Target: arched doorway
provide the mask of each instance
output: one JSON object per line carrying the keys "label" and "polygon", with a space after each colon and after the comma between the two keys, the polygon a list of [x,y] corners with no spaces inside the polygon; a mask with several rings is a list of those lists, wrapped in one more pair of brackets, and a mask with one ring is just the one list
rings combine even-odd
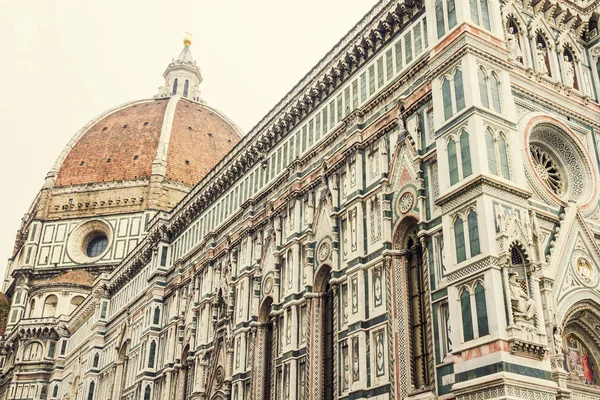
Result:
{"label": "arched doorway", "polygon": [[322,265],[315,275],[313,290],[320,295],[313,299],[315,329],[317,329],[317,334],[312,336],[321,341],[314,344],[314,349],[318,362],[315,363],[314,367],[316,374],[314,382],[321,390],[321,398],[327,400],[333,400],[335,395],[334,368],[335,353],[334,348],[334,298],[333,291],[330,284],[331,274],[331,268],[327,265]]}
{"label": "arched doorway", "polygon": [[273,345],[275,343],[274,335],[273,322],[270,315],[273,301],[272,297],[268,296],[262,302],[259,312],[259,323],[261,324],[258,329],[258,353],[259,355],[257,383],[256,392],[257,394],[256,399],[271,400],[273,392],[274,364],[273,360],[274,356]]}
{"label": "arched doorway", "polygon": [[118,352],[116,363],[116,370],[113,382],[112,393],[112,400],[121,399],[124,386],[127,374],[128,358],[128,354],[129,340],[127,340],[121,346]]}
{"label": "arched doorway", "polygon": [[426,389],[432,385],[432,371],[433,367],[432,350],[432,339],[428,334],[427,324],[431,324],[431,306],[429,302],[428,258],[427,239],[418,237],[418,229],[417,220],[411,217],[407,217],[400,222],[395,231],[393,246],[396,254],[393,259],[393,268],[394,280],[401,282],[397,289],[395,306],[400,326],[404,328],[399,330],[396,336],[396,342],[397,360],[396,367],[411,379],[399,380],[397,389],[400,396],[404,397],[415,391]]}
{"label": "arched doorway", "polygon": [[177,393],[178,393],[177,400],[185,400],[191,391],[190,388],[192,380],[189,379],[190,371],[190,364],[188,360],[190,347],[188,343],[184,348],[181,357],[181,362],[182,366],[179,372],[178,378]]}
{"label": "arched doorway", "polygon": [[[592,393],[600,398],[600,335],[596,328],[600,323],[600,305],[592,300],[586,300],[573,306],[564,321],[563,328],[554,331],[554,349],[556,354],[550,358],[558,357],[558,360],[562,361],[562,368],[568,373],[567,380],[567,388],[575,394],[591,396]],[[553,367],[560,367],[553,362]]]}

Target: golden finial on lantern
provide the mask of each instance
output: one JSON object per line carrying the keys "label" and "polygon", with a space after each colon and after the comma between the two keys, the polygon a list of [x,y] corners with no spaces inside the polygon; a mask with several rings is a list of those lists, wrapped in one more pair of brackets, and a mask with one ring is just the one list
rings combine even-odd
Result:
{"label": "golden finial on lantern", "polygon": [[191,35],[190,33],[186,32],[186,36],[184,37],[183,42],[185,46],[190,46],[192,42]]}

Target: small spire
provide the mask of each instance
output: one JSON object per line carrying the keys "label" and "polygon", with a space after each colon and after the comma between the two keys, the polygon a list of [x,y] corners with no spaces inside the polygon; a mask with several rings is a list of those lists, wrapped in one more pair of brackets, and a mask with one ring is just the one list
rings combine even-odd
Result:
{"label": "small spire", "polygon": [[169,64],[163,75],[165,79],[165,85],[159,88],[159,93],[154,97],[168,97],[178,95],[191,99],[195,101],[200,101],[200,93],[199,86],[203,80],[201,74],[200,69],[197,65],[191,53],[190,47],[192,43],[191,34],[186,32],[186,35],[183,40],[184,47],[178,57]]}

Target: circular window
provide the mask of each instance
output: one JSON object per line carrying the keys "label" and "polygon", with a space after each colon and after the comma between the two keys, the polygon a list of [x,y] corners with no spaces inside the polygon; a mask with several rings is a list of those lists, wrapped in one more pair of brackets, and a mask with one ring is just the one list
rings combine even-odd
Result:
{"label": "circular window", "polygon": [[92,258],[96,257],[100,255],[104,252],[106,248],[108,243],[108,239],[104,234],[100,234],[100,235],[92,239],[87,246],[87,256]]}
{"label": "circular window", "polygon": [[529,168],[527,174],[534,190],[540,197],[551,203],[558,202],[574,201],[584,207],[593,203],[596,191],[594,178],[595,174],[591,167],[591,159],[584,144],[578,139],[577,135],[558,122],[544,122],[536,123],[530,130],[525,147],[528,151]]}
{"label": "circular window", "polygon": [[70,257],[74,262],[82,264],[97,261],[108,251],[112,239],[112,230],[109,224],[101,220],[92,220],[83,223],[76,227],[69,236],[68,249],[68,253]]}

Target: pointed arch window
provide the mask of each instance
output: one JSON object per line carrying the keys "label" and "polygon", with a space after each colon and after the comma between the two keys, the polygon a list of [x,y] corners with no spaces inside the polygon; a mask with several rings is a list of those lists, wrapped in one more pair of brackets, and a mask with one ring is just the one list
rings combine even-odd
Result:
{"label": "pointed arch window", "polygon": [[455,98],[457,111],[462,110],[465,106],[464,92],[462,72],[459,68],[455,73],[454,78],[454,82]]}
{"label": "pointed arch window", "polygon": [[471,16],[473,23],[483,26],[486,30],[491,30],[488,0],[470,0],[470,4]]}
{"label": "pointed arch window", "polygon": [[484,107],[489,108],[488,85],[488,80],[487,75],[483,68],[481,66],[478,70],[478,79],[480,94],[480,98],[481,102]]}
{"label": "pointed arch window", "polygon": [[447,4],[448,22],[448,30],[452,29],[456,24],[456,11],[455,0],[447,0]]}
{"label": "pointed arch window", "polygon": [[88,400],[93,400],[94,397],[95,383],[93,380],[92,382],[90,382],[88,394]]}
{"label": "pointed arch window", "polygon": [[462,291],[460,297],[461,313],[462,317],[463,339],[464,342],[468,341],[473,340],[474,336],[472,315],[471,300],[471,296],[469,290],[465,288]]}
{"label": "pointed arch window", "polygon": [[472,171],[471,162],[470,151],[469,138],[469,134],[463,130],[460,137],[461,158],[462,164],[462,172],[463,178],[467,177],[467,176],[471,175]]}
{"label": "pointed arch window", "polygon": [[436,22],[437,29],[438,39],[442,37],[445,33],[453,28],[456,24],[456,9],[455,0],[436,0],[435,4]]}
{"label": "pointed arch window", "polygon": [[444,119],[447,120],[455,113],[465,108],[464,86],[463,81],[462,71],[458,68],[453,75],[449,75],[443,78],[442,83],[442,101],[444,109]]}
{"label": "pointed arch window", "polygon": [[490,88],[492,100],[492,105],[495,112],[501,113],[500,86],[500,81],[495,72],[492,72],[490,79]]}
{"label": "pointed arch window", "polygon": [[485,293],[485,289],[482,283],[478,282],[475,289],[475,299],[477,320],[478,334],[479,337],[488,335],[489,331],[486,302]]}
{"label": "pointed arch window", "polygon": [[491,128],[487,127],[485,135],[487,156],[488,160],[488,168],[492,174],[498,175],[510,180],[510,172],[506,139],[502,132],[494,133]]}
{"label": "pointed arch window", "polygon": [[458,163],[457,156],[456,148],[456,144],[455,140],[451,138],[448,143],[447,147],[449,162],[450,184],[453,185],[457,183],[459,179]]}
{"label": "pointed arch window", "polygon": [[470,246],[470,253],[471,257],[480,254],[480,246],[478,229],[477,214],[474,210],[471,210],[468,215],[469,242]]}
{"label": "pointed arch window", "polygon": [[173,86],[172,95],[176,95],[177,94],[178,82],[178,78],[175,78],[174,81]]}
{"label": "pointed arch window", "polygon": [[446,30],[445,28],[445,24],[444,5],[442,0],[436,0],[435,4],[436,22],[437,27],[438,39],[444,36]]}
{"label": "pointed arch window", "polygon": [[461,214],[455,217],[454,224],[453,224],[457,264],[458,263],[465,261],[467,257],[473,257],[481,253],[479,234],[477,217],[477,213],[473,208],[466,214]]}
{"label": "pointed arch window", "polygon": [[489,127],[486,131],[485,136],[486,147],[488,164],[488,168],[493,174],[497,174],[497,168],[498,170],[496,155],[496,145],[494,137]]}
{"label": "pointed arch window", "polygon": [[147,385],[144,392],[144,400],[151,400],[151,389],[150,385]]}
{"label": "pointed arch window", "polygon": [[183,96],[186,97],[188,96],[189,85],[189,81],[187,78],[184,83]]}
{"label": "pointed arch window", "polygon": [[99,364],[99,354],[97,353],[95,353],[93,360],[93,368],[98,368]]}
{"label": "pointed arch window", "polygon": [[158,307],[157,306],[154,310],[153,320],[153,324],[155,325],[159,325],[160,321],[160,308]]}
{"label": "pointed arch window", "polygon": [[492,71],[489,74],[483,67],[479,67],[478,72],[478,80],[481,105],[487,108],[491,108],[498,113],[502,113],[501,98],[501,82],[496,72]]}
{"label": "pointed arch window", "polygon": [[461,217],[457,217],[454,223],[454,229],[455,243],[457,262],[461,262],[466,260],[466,253],[464,231],[464,225],[463,221]]}
{"label": "pointed arch window", "polygon": [[58,385],[55,385],[53,388],[52,397],[54,398],[58,397],[58,389],[59,389]]}
{"label": "pointed arch window", "polygon": [[507,179],[510,179],[509,161],[508,158],[507,144],[504,136],[501,132],[498,136],[498,150],[500,163],[501,171],[502,176]]}
{"label": "pointed arch window", "polygon": [[451,92],[450,81],[445,77],[442,84],[442,91],[444,107],[444,118],[447,120],[452,116],[453,112],[452,97]]}
{"label": "pointed arch window", "polygon": [[156,345],[156,341],[152,341],[150,345],[149,352],[148,364],[148,368],[154,368],[155,362]]}

